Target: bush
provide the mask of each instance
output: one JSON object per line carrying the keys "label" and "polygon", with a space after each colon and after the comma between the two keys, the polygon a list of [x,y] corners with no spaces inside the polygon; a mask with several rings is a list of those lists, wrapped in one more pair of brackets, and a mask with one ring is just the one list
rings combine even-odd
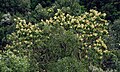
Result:
{"label": "bush", "polygon": [[77,60],[76,58],[69,57],[65,57],[61,59],[60,59],[56,62],[48,65],[48,72],[87,72],[89,71],[85,68],[87,67],[84,67],[84,65],[78,61]]}
{"label": "bush", "polygon": [[[104,20],[105,13],[102,13],[94,10],[90,10],[90,12],[86,12],[80,16],[72,16],[68,14],[63,13],[59,8],[58,11],[53,18],[43,20],[42,19],[40,23],[36,24],[27,23],[25,20],[21,20],[20,18],[16,19],[16,30],[12,34],[7,36],[8,41],[12,42],[6,46],[6,49],[10,49],[13,52],[19,55],[27,55],[30,59],[34,61],[34,60],[37,61],[35,65],[36,65],[39,67],[39,71],[47,71],[48,69],[47,67],[49,63],[53,63],[63,58],[68,57],[74,57],[76,58],[85,64],[88,69],[89,64],[93,64],[94,66],[98,66],[104,69],[110,68],[114,68],[112,67],[115,66],[116,60],[117,59],[115,55],[110,51],[108,49],[106,43],[106,39],[108,36],[108,32],[107,28],[108,24],[107,20]],[[107,62],[110,60],[112,62]]]}
{"label": "bush", "polygon": [[0,54],[0,72],[18,72],[16,71],[23,72],[28,72],[29,70],[29,65],[30,67],[29,60],[25,55],[24,57],[15,55],[14,53],[9,50],[5,51],[4,53]]}
{"label": "bush", "polygon": [[[40,45],[38,44],[42,41],[40,41],[41,35],[39,35],[43,32],[37,27],[36,23],[35,25],[33,25],[30,23],[27,24],[25,20],[21,20],[20,18],[16,19],[15,18],[16,24],[16,28],[14,32],[8,35],[7,36],[7,40],[11,42],[10,46],[9,43],[6,47],[7,49],[7,47],[13,50],[15,49],[19,50],[19,48],[21,52],[22,50],[22,52],[28,50],[26,49],[31,49],[35,47],[35,46],[32,45],[36,42],[34,41],[37,40],[35,45]],[[27,50],[24,50],[25,49]]]}
{"label": "bush", "polygon": [[110,57],[108,56],[112,53],[107,49],[106,40],[107,36],[108,38],[108,27],[107,29],[108,24],[107,20],[104,20],[104,16],[107,14],[99,12],[94,10],[90,10],[90,13],[86,12],[80,16],[72,16],[68,14],[63,13],[60,9],[58,9],[58,13],[56,13],[54,17],[49,19],[49,20],[42,21],[43,24],[55,26],[55,25],[59,25],[63,27],[65,30],[74,32],[79,38],[78,38],[80,42],[80,47],[79,51],[80,53],[78,58],[88,60],[89,64],[90,62],[94,65],[99,65],[102,67],[101,64],[101,63],[107,55],[108,57],[107,56],[108,60]]}
{"label": "bush", "polygon": [[41,35],[42,31],[38,28],[36,24],[34,25],[30,24],[32,23],[28,23],[24,20],[22,20],[19,18],[17,19],[15,19],[16,24],[15,27],[15,31],[10,34],[7,35],[7,42],[8,40],[9,44],[7,44],[5,48],[6,50],[10,49],[14,54],[15,52],[15,55],[26,56],[30,59],[29,64],[30,62],[30,68],[29,70],[34,72],[35,71],[39,70],[35,68],[37,68],[37,64],[35,59],[32,59],[35,57],[32,57],[33,53],[32,50],[39,47],[41,45],[42,41],[39,39],[42,39]]}
{"label": "bush", "polygon": [[12,44],[7,44],[6,49],[10,49],[11,50],[15,53],[19,55],[26,55],[31,58],[36,59],[39,66],[39,71],[46,69],[46,66],[48,62],[55,61],[64,57],[68,56],[72,56],[74,54],[75,50],[79,48],[78,43],[79,43],[77,39],[76,34],[75,36],[72,32],[68,31],[65,31],[62,27],[58,26],[52,26],[39,24],[41,25],[40,28],[36,25],[38,24],[33,25],[30,23],[27,24],[25,20],[22,20],[18,18],[17,20],[16,18],[17,23],[16,26],[16,30],[12,34],[7,36],[8,41],[12,42],[10,43]]}
{"label": "bush", "polygon": [[52,25],[45,24],[41,22],[39,25],[40,29],[42,29],[43,33],[44,33],[43,36],[46,35],[48,39],[45,41],[44,40],[44,45],[43,45],[36,50],[38,58],[38,62],[42,63],[43,66],[42,67],[46,68],[44,67],[48,64],[46,63],[57,61],[59,59],[63,58],[67,56],[74,56],[75,52],[76,54],[79,47],[79,42],[76,35],[74,34],[72,33],[74,32],[67,31],[62,27],[59,25],[52,26]]}

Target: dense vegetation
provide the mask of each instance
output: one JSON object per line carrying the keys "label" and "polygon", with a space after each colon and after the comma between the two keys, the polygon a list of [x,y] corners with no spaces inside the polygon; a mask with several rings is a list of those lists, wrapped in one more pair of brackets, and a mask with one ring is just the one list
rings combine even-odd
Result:
{"label": "dense vegetation", "polygon": [[0,0],[0,72],[119,72],[120,70],[120,30],[120,1],[118,0],[63,0]]}

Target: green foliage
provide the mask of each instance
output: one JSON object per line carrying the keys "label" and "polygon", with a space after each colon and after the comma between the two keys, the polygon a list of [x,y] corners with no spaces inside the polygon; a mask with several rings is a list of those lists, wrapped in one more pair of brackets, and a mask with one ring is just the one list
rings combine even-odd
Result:
{"label": "green foliage", "polygon": [[111,51],[117,56],[118,60],[116,63],[116,70],[119,71],[120,71],[120,53],[119,55],[120,51],[118,48],[117,50],[113,49]]}
{"label": "green foliage", "polygon": [[30,0],[0,0],[0,10],[6,12],[12,12],[10,11],[14,12],[18,11],[16,12],[21,12],[21,13],[26,11],[26,10],[30,8]]}
{"label": "green foliage", "polygon": [[42,41],[39,39],[42,39],[41,34],[42,33],[40,29],[38,28],[36,24],[34,25],[33,25],[30,23],[27,24],[25,20],[22,20],[19,18],[15,19],[14,19],[16,23],[15,30],[15,31],[10,34],[7,35],[7,42],[8,40],[9,44],[7,44],[5,48],[6,50],[10,50],[14,53],[16,54],[14,55],[26,56],[30,59],[32,60],[29,61],[30,65],[30,68],[27,70],[35,72],[39,69],[35,69],[37,68],[37,64],[35,59],[32,59],[33,58],[32,56],[32,52],[33,54],[32,50],[39,47]]}
{"label": "green foliage", "polygon": [[63,12],[71,15],[78,15],[82,14],[85,10],[85,8],[79,4],[77,0],[57,0],[55,4],[57,6],[57,10],[59,8],[60,10],[61,8]]}
{"label": "green foliage", "polygon": [[[25,19],[30,22],[34,23],[38,22],[42,19],[50,19],[48,18],[53,17],[56,12],[58,8],[65,12],[66,13],[68,13],[72,15],[79,15],[85,11],[85,9],[82,5],[81,7],[78,2],[73,0],[67,1],[69,0],[64,1],[64,0],[63,1],[59,0],[55,1],[56,0],[16,0],[8,1],[10,0],[6,0],[4,1],[0,1],[1,4],[0,5],[1,6],[0,9],[2,12],[9,12],[14,16],[19,16]],[[69,5],[66,5],[67,4]],[[64,7],[61,7],[62,6]]]}
{"label": "green foliage", "polygon": [[[79,3],[75,0],[69,0],[71,1],[65,0],[56,0],[58,1],[54,1],[56,2],[51,5],[52,6],[44,7],[42,4],[42,2],[37,5],[36,5],[35,9],[31,12],[30,17],[33,17],[31,18],[38,20],[36,21],[41,21],[39,20],[43,19],[46,20],[44,19],[49,19],[49,18],[54,16],[54,15],[57,11],[58,7],[60,9],[65,13],[72,15],[79,15],[83,13],[84,11],[85,13],[85,8],[83,6],[79,5]],[[45,4],[47,2],[46,0]]]}
{"label": "green foliage", "polygon": [[81,65],[83,64],[76,60],[78,59],[70,57],[65,57],[61,59],[60,58],[57,62],[50,64],[49,64],[48,68],[48,72],[88,72],[86,68],[85,69],[84,65]]}
{"label": "green foliage", "polygon": [[91,72],[117,72],[117,70],[109,69],[108,69],[104,71],[103,69],[96,67],[92,65],[90,65],[89,68]]}
{"label": "green foliage", "polygon": [[35,9],[32,13],[31,16],[33,17],[38,21],[40,21],[42,19],[48,19],[53,16],[55,12],[54,11],[54,7],[48,8],[43,8],[41,4],[38,4]]}
{"label": "green foliage", "polygon": [[[117,0],[106,0],[108,1],[102,0],[0,0],[0,72],[12,72],[16,71],[25,72],[115,72],[120,71],[120,56],[119,52],[120,44],[120,36],[119,32],[120,28],[120,19],[118,19],[118,18],[120,14],[119,1]],[[108,23],[107,19],[108,20],[114,21],[113,24]],[[84,7],[85,6],[89,12],[85,12],[86,10]],[[17,18],[13,20],[13,18]],[[106,17],[107,20],[105,20]],[[101,13],[104,12],[106,13]],[[117,49],[119,50],[114,50]]]}
{"label": "green foliage", "polygon": [[10,43],[12,44],[7,44],[6,49],[10,49],[11,50],[15,53],[19,55],[26,55],[37,60],[37,63],[38,61],[40,71],[45,69],[48,62],[55,61],[58,59],[60,59],[67,56],[72,56],[75,52],[75,50],[79,48],[78,43],[79,43],[77,39],[76,34],[75,36],[72,32],[64,30],[62,27],[58,26],[45,25],[39,24],[41,25],[39,29],[37,25],[38,24],[33,25],[30,23],[27,24],[25,20],[21,20],[19,17],[18,19],[14,19],[17,21],[16,28],[15,32],[14,32],[10,35],[7,36],[8,41],[12,42]]}
{"label": "green foliage", "polygon": [[89,9],[93,9],[93,8],[98,10],[99,11],[107,13],[106,19],[113,21],[114,21],[116,18],[117,20],[120,15],[120,10],[119,6],[120,8],[120,4],[119,0],[106,0],[108,1],[104,0],[79,0],[79,1],[81,5],[85,5],[85,6],[89,11]]}
{"label": "green foliage", "polygon": [[[77,16],[75,17],[68,14],[66,16],[65,13],[62,13],[61,10],[58,10],[58,14],[57,12],[54,17],[50,19],[45,21],[45,22],[43,21],[44,24],[51,24],[53,25],[60,24],[60,26],[63,26],[66,30],[70,30],[74,32],[75,33],[77,33],[80,39],[80,41],[84,41],[85,43],[86,45],[86,42],[87,42],[89,41],[88,40],[85,41],[86,40],[83,40],[86,35],[89,36],[89,34],[91,34],[90,37],[93,38],[94,38],[94,37],[99,39],[100,38],[101,40],[102,35],[103,37],[105,33],[106,36],[108,32],[107,31],[105,27],[106,23],[106,20],[104,20],[100,18],[96,19],[98,18],[95,16],[94,16],[92,12],[95,12],[97,15],[97,11],[91,10],[91,15],[93,15],[93,16],[95,18],[91,18],[93,17],[88,15],[90,14],[88,13],[84,14],[80,16]],[[105,44],[103,44],[103,48],[107,49],[105,48],[107,48]],[[100,28],[102,30],[104,30],[99,32]],[[93,23],[92,22],[92,21],[97,21]],[[95,24],[96,26],[98,28],[95,28]],[[99,40],[96,42],[99,43]],[[94,31],[90,31],[90,29],[92,30]],[[99,13],[98,16],[99,18]],[[102,34],[103,32],[104,34]],[[98,37],[99,35],[100,37]],[[92,44],[91,42],[90,44]],[[82,47],[84,47],[83,45]],[[102,23],[99,23],[100,22]],[[93,28],[95,29],[92,29]],[[87,43],[88,44],[90,43]],[[91,41],[90,39],[89,42],[90,40]]]}
{"label": "green foliage", "polygon": [[[58,9],[58,13],[57,14],[56,12],[54,17],[44,21],[42,19],[42,23],[48,25],[46,24],[54,26],[58,25],[62,26],[65,30],[74,32],[79,37],[78,40],[80,41],[80,45],[79,54],[78,58],[83,59],[87,60],[85,61],[89,63],[90,63],[90,62],[94,64],[92,65],[97,65],[102,67],[101,64],[102,61],[104,61],[104,59],[107,55],[108,57],[107,56],[108,60],[110,58],[109,56],[113,54],[107,49],[107,46],[105,42],[107,41],[104,39],[108,37],[108,32],[107,27],[108,23],[103,17],[107,14],[103,13],[103,14],[100,12],[94,10],[90,10],[90,13],[86,12],[80,16],[72,16],[68,14],[63,13],[60,9]],[[106,59],[105,61],[107,61]]]}
{"label": "green foliage", "polygon": [[29,70],[29,65],[30,67],[29,60],[25,55],[24,57],[15,55],[14,53],[9,50],[5,51],[4,53],[0,54],[0,72],[18,72],[16,71],[23,72],[28,72]]}
{"label": "green foliage", "polygon": [[[111,25],[111,34],[113,38],[112,39],[114,40],[114,43],[113,42],[115,48],[120,49],[120,32],[119,31],[120,31],[120,18],[114,21],[114,23]],[[115,43],[115,44],[114,43]]]}
{"label": "green foliage", "polygon": [[[106,39],[108,36],[108,32],[107,27],[108,23],[107,20],[104,20],[105,13],[102,13],[94,10],[90,10],[90,12],[86,12],[83,14],[79,16],[72,16],[68,14],[63,13],[59,8],[58,11],[53,18],[47,19],[44,21],[45,20],[41,20],[41,22],[37,24],[34,24],[28,23],[24,20],[19,19],[21,18],[15,19],[16,23],[16,28],[15,32],[14,32],[9,35],[7,35],[7,39],[11,42],[11,44],[7,44],[6,49],[10,49],[11,50],[18,55],[26,55],[34,61],[35,58],[36,63],[35,65],[39,67],[39,71],[44,71],[48,70],[47,67],[48,64],[53,62],[53,63],[60,59],[61,59],[65,57],[75,57],[80,60],[84,63],[88,65],[85,65],[88,67],[90,63],[96,66],[98,66],[104,69],[111,68],[115,65],[117,57],[110,51],[108,49],[106,43]],[[109,60],[113,63],[112,64],[108,62]]]}
{"label": "green foliage", "polygon": [[76,36],[71,32],[69,31],[65,31],[62,27],[58,26],[44,25],[43,28],[40,23],[40,28],[42,27],[42,30],[44,34],[42,35],[45,36],[43,35],[47,36],[48,39],[46,39],[44,38],[43,42],[45,43],[43,44],[39,44],[42,45],[38,48],[32,51],[36,52],[35,53],[34,56],[37,60],[39,63],[41,68],[43,68],[43,70],[47,70],[46,67],[49,62],[54,62],[58,60],[59,59],[63,58],[67,56],[73,56],[76,52],[76,51],[79,47],[78,45],[79,43]]}
{"label": "green foliage", "polygon": [[6,39],[6,35],[12,33],[14,31],[15,27],[14,22],[13,23],[12,18],[10,14],[8,12],[7,14],[3,14],[1,17],[0,26],[0,50],[5,50],[3,48],[7,43]]}
{"label": "green foliage", "polygon": [[35,9],[35,7],[39,4],[41,4],[43,8],[52,6],[52,4],[56,1],[54,0],[31,0],[31,8],[34,9]]}

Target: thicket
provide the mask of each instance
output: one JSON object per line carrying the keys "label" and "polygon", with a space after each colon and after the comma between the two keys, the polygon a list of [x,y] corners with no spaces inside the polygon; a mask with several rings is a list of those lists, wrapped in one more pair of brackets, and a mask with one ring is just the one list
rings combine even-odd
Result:
{"label": "thicket", "polygon": [[120,15],[119,11],[120,11],[119,5],[120,5],[118,0],[106,0],[108,1],[102,0],[48,0],[0,0],[0,72],[55,72],[119,72],[120,70],[120,53],[119,55],[120,49],[119,51],[120,45],[120,21],[119,17]]}
{"label": "thicket", "polygon": [[[13,25],[10,25],[9,24],[8,29],[9,27],[10,26],[14,28],[15,27],[11,26],[14,25],[13,21],[10,21],[17,17],[19,17],[23,18],[28,22],[35,23],[40,22],[41,19],[49,19],[49,18],[54,16],[54,15],[57,11],[58,7],[60,9],[62,9],[62,11],[66,12],[73,15],[79,15],[85,11],[85,8],[83,6],[79,5],[79,3],[75,0],[69,0],[71,1],[65,0],[59,0],[61,1],[57,0],[58,1],[50,0],[44,0],[46,1],[40,0],[24,0],[26,1],[22,0],[3,0],[3,1],[1,0],[0,3],[1,7],[0,5],[0,13],[1,11],[0,16],[1,16],[0,19],[2,23],[2,19],[5,19],[3,18],[9,19],[4,21],[5,23],[6,26],[8,24],[6,23],[11,23]],[[0,25],[0,30],[2,30],[1,34],[2,33],[0,41],[0,45],[4,46],[3,45],[4,41],[1,40],[6,36],[3,36],[7,34],[3,33],[3,32],[7,32],[6,29],[3,28],[3,24],[1,27]],[[5,15],[8,14],[9,14],[8,16],[4,17],[4,13]],[[11,31],[13,30],[8,30]]]}
{"label": "thicket", "polygon": [[[47,19],[44,21],[45,20],[41,20],[41,22],[36,24],[28,23],[26,21],[19,18],[17,19],[13,19],[16,21],[15,30],[15,31],[10,34],[7,35],[7,39],[10,44],[7,44],[5,48],[7,52],[8,51],[12,51],[15,55],[23,57],[27,56],[31,61],[27,61],[30,62],[26,65],[32,64],[32,62],[35,67],[37,67],[39,68],[31,71],[46,71],[55,72],[60,70],[60,72],[65,71],[63,72],[75,71],[79,72],[80,71],[89,71],[89,66],[92,64],[94,66],[102,68],[104,70],[111,69],[116,70],[117,64],[117,57],[112,52],[108,50],[105,41],[106,41],[106,37],[108,37],[107,24],[108,26],[107,20],[104,20],[105,13],[101,14],[103,13],[94,10],[90,10],[90,12],[86,12],[83,14],[79,16],[72,16],[68,14],[63,13],[59,8],[58,11],[53,18]],[[62,68],[62,65],[65,62],[66,67],[61,70],[60,68]],[[112,62],[108,63],[110,59],[110,61]],[[65,60],[70,60],[70,62],[68,61]],[[75,64],[72,63],[75,61]],[[54,68],[54,67],[58,67],[58,68]],[[28,71],[30,70],[32,69],[28,69]],[[63,63],[62,64],[58,64],[61,63]],[[15,63],[11,64],[12,65]],[[80,66],[81,68],[78,67]],[[73,61],[72,59],[73,57]],[[108,65],[109,63],[109,67]]]}

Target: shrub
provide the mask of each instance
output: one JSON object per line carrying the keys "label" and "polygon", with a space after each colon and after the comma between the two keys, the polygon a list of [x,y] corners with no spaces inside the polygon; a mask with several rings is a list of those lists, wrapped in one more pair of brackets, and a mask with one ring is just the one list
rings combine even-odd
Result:
{"label": "shrub", "polygon": [[107,20],[104,20],[104,16],[107,14],[99,12],[94,10],[90,10],[90,13],[86,12],[83,14],[79,16],[72,16],[68,14],[63,13],[60,9],[58,9],[58,13],[56,13],[54,17],[49,19],[49,20],[42,21],[43,24],[55,26],[55,25],[59,25],[63,27],[65,30],[74,32],[79,38],[78,38],[80,42],[80,47],[79,51],[80,53],[79,58],[82,59],[88,60],[89,63],[93,63],[93,65],[101,65],[101,63],[104,59],[107,55],[109,60],[110,57],[108,56],[112,53],[107,49],[106,40],[107,36],[108,38],[108,32],[107,28],[108,24]]}
{"label": "shrub", "polygon": [[41,65],[39,66],[44,67],[42,68],[46,70],[46,67],[47,63],[57,61],[59,59],[63,58],[67,56],[74,56],[75,52],[76,54],[79,47],[79,42],[76,35],[74,34],[72,33],[74,32],[67,31],[62,27],[58,25],[53,26],[51,25],[45,24],[41,22],[41,23],[38,24],[40,29],[42,29],[43,33],[42,35],[45,36],[43,35],[47,36],[48,39],[44,39],[44,44],[40,45],[42,46],[40,47],[36,50],[33,51],[36,51],[37,56],[36,56]]}
{"label": "shrub", "polygon": [[[42,31],[38,28],[36,24],[34,25],[33,25],[30,23],[27,24],[25,20],[21,20],[20,18],[16,19],[15,18],[16,23],[16,27],[15,32],[12,33],[8,35],[7,36],[8,41],[12,42],[11,43],[9,46],[9,43],[6,47],[7,49],[7,47],[11,49],[17,49],[19,52],[19,49],[24,51],[28,50],[26,49],[31,49],[35,47],[34,45],[33,47],[34,42],[36,46],[37,45],[41,42],[40,37],[41,39],[40,33],[42,33]],[[36,44],[35,42],[36,40]],[[26,50],[24,50],[25,48]]]}
{"label": "shrub", "polygon": [[[105,13],[102,13],[94,10],[90,10],[90,12],[86,12],[83,14],[79,16],[72,16],[68,14],[64,13],[63,13],[59,8],[57,13],[55,13],[55,16],[50,18],[51,19],[41,20],[41,22],[37,24],[34,24],[28,23],[24,20],[19,19],[21,18],[16,19],[17,23],[16,24],[16,31],[11,34],[7,36],[8,42],[9,40],[11,44],[6,45],[6,49],[9,49],[17,55],[27,55],[30,59],[34,61],[34,60],[37,61],[35,65],[39,67],[39,71],[47,71],[48,69],[47,67],[50,62],[51,64],[57,61],[66,57],[74,57],[83,62],[88,68],[89,64],[93,64],[94,66],[98,66],[104,69],[111,68],[114,66],[117,58],[116,57],[112,52],[108,50],[106,43],[106,39],[108,36],[108,32],[107,28],[108,24],[107,20],[104,19]],[[112,62],[107,62],[110,60]]]}
{"label": "shrub", "polygon": [[7,43],[6,49],[8,49],[12,50],[15,54],[20,55],[26,55],[32,60],[31,58],[36,59],[37,63],[36,64],[38,63],[39,67],[39,71],[42,71],[47,68],[46,67],[47,63],[52,62],[50,61],[55,61],[64,57],[69,56],[73,56],[73,55],[75,51],[75,50],[79,48],[78,43],[79,43],[77,39],[77,36],[72,33],[72,32],[64,30],[65,29],[59,26],[52,26],[40,24],[41,26],[38,27],[37,24],[33,25],[30,23],[27,24],[25,20],[22,20],[18,18],[17,20],[16,18],[17,23],[16,24],[16,28],[15,32],[14,32],[9,35],[7,35],[7,39],[12,43],[8,44]]}
{"label": "shrub", "polygon": [[16,71],[23,72],[28,72],[29,70],[29,65],[30,67],[29,60],[25,55],[24,57],[15,55],[14,53],[9,50],[5,51],[4,53],[0,54],[0,72],[18,72]]}
{"label": "shrub", "polygon": [[76,58],[68,57],[63,57],[65,58],[60,59],[56,62],[51,64],[49,64],[48,69],[49,67],[48,72],[88,72],[88,69],[87,71],[86,67],[83,66],[81,62],[80,64],[79,60],[78,62]]}
{"label": "shrub", "polygon": [[8,40],[9,44],[7,44],[5,48],[6,50],[10,50],[14,53],[16,54],[14,55],[26,56],[30,59],[29,64],[30,62],[30,68],[29,70],[34,72],[35,71],[39,70],[35,68],[37,68],[37,64],[35,59],[34,58],[33,56],[32,58],[33,53],[32,50],[39,47],[42,43],[42,40],[39,39],[42,39],[41,35],[42,31],[38,28],[36,24],[34,25],[30,24],[32,23],[27,23],[26,21],[19,18],[18,18],[16,19],[15,20],[16,24],[15,27],[15,31],[10,34],[7,35],[7,42]]}

